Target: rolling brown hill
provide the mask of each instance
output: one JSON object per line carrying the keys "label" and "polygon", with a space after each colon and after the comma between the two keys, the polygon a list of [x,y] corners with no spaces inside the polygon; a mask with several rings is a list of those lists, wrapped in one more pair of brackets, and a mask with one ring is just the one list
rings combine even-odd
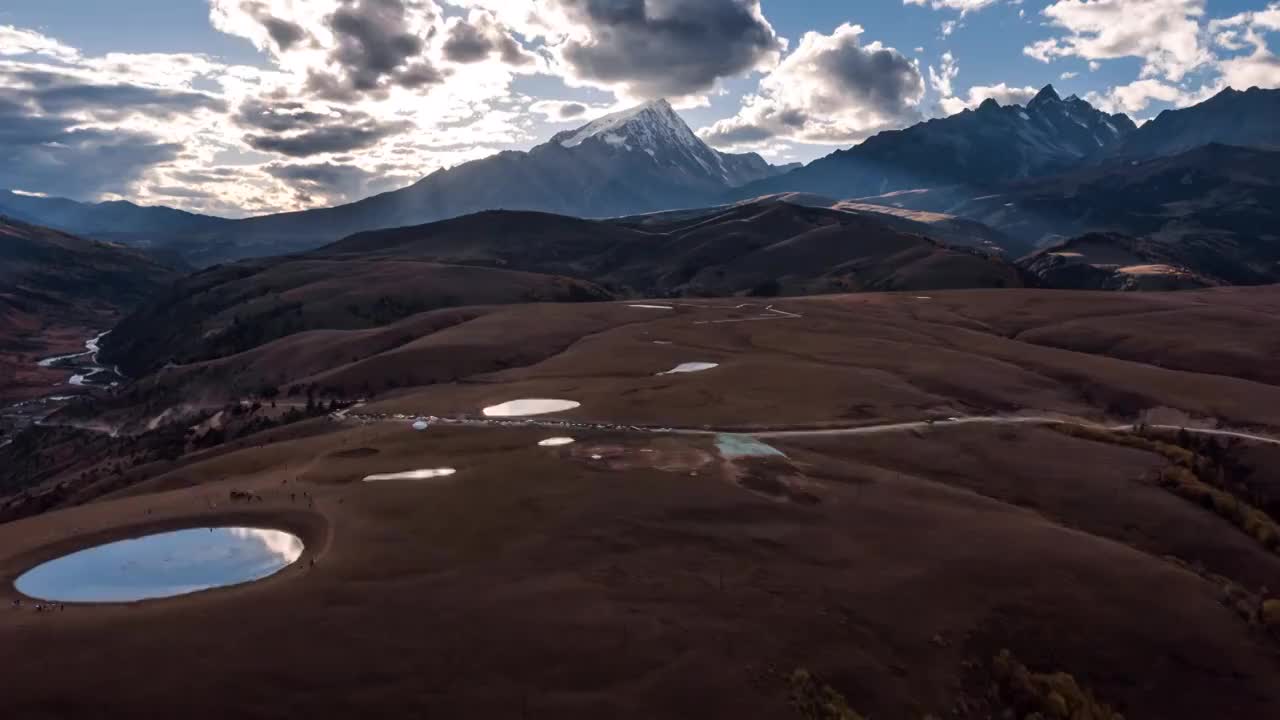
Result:
{"label": "rolling brown hill", "polygon": [[939,241],[927,222],[907,222],[880,214],[801,205],[771,197],[752,202],[703,211],[608,221],[593,221],[538,213],[488,212],[423,226],[357,234],[315,252],[326,257],[370,256],[430,259],[434,261],[524,269],[586,278],[637,296],[727,296],[743,294],[791,295],[872,290],[900,290],[1023,286],[1019,271],[992,254],[968,247],[950,247]]}
{"label": "rolling brown hill", "polygon": [[[171,361],[187,363],[235,354],[280,337],[307,330],[378,327],[416,313],[439,308],[535,301],[594,300],[623,297],[772,296],[872,290],[908,290],[1023,286],[1024,273],[999,256],[971,248],[951,248],[921,234],[908,233],[876,215],[764,201],[660,221],[649,219],[594,221],[542,213],[493,211],[421,226],[357,234],[312,253],[268,260],[245,261],[195,274],[179,284],[173,294],[127,318],[107,340],[104,356],[133,374],[153,370]],[[910,228],[928,231],[929,225],[919,222]]]}
{"label": "rolling brown hill", "polygon": [[139,309],[120,322],[104,346],[104,357],[135,377],[172,363],[185,364],[242,352],[274,339],[312,330],[377,328],[425,311],[466,306],[531,302],[576,302],[609,299],[612,295],[592,283],[549,275],[385,257],[298,257],[248,261],[198,272],[178,282],[170,293]]}
{"label": "rolling brown hill", "polygon": [[[306,543],[301,562],[260,583],[133,605],[73,605],[52,614],[26,606],[0,611],[0,662],[7,668],[4,704],[16,717],[192,718],[324,716],[489,718],[516,715],[565,718],[743,717],[796,720],[801,670],[867,717],[1017,717],[1027,701],[1000,666],[1006,651],[1076,702],[1086,692],[1128,718],[1267,720],[1280,700],[1280,630],[1271,618],[1279,563],[1273,449],[1254,441],[1108,431],[1107,427],[1144,418],[1274,433],[1280,429],[1280,388],[1273,366],[1278,288],[1255,287],[1144,294],[1013,289],[861,294],[728,302],[716,299],[452,308],[421,313],[381,328],[300,332],[230,357],[158,372],[154,382],[224,375],[248,389],[295,365],[299,381],[359,397],[366,382],[396,380],[349,410],[193,447],[213,418],[109,436],[51,427],[33,428],[28,446],[0,448],[0,514],[0,547],[0,606],[19,599],[9,580],[39,562],[90,545],[163,529],[234,525],[287,529]],[[581,407],[538,419],[482,424],[482,407],[529,396],[574,399]],[[457,475],[428,481],[361,482],[368,474],[450,466]],[[725,449],[725,432],[748,433],[780,454],[741,457]],[[657,374],[692,359],[719,363],[699,374]],[[410,417],[472,418],[415,431]],[[260,503],[227,503],[231,491],[255,493]],[[575,444],[542,448],[541,440],[567,434]],[[272,413],[223,398],[248,417]],[[158,457],[150,443],[166,437],[176,445]],[[1061,424],[1018,423],[1050,414]]]}

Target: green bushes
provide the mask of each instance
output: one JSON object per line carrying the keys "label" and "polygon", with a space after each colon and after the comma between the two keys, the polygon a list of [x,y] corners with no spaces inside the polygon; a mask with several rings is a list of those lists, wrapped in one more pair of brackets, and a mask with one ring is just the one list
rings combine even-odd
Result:
{"label": "green bushes", "polygon": [[1123,720],[1123,716],[1095,698],[1091,691],[1081,686],[1072,675],[1064,673],[1033,673],[1007,650],[1003,650],[994,660],[993,671],[1002,703],[1020,720]]}

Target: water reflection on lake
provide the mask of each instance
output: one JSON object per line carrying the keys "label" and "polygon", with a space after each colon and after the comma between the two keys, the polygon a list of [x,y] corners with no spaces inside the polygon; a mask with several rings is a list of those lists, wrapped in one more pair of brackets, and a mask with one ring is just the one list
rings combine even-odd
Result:
{"label": "water reflection on lake", "polygon": [[157,534],[107,544],[73,553],[40,565],[19,577],[15,583],[17,590],[32,598],[58,602],[126,602],[176,596],[264,579],[293,563],[301,556],[305,545],[298,537],[282,531],[252,528],[197,528]]}

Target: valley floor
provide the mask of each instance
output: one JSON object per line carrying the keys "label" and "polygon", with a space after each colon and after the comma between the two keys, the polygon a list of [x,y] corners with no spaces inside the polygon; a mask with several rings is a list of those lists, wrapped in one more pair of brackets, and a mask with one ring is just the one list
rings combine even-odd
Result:
{"label": "valley floor", "polygon": [[[472,319],[386,345],[373,330],[303,334],[224,359],[166,370],[151,391],[183,392],[210,410],[244,396],[210,394],[232,376],[254,389],[283,372],[286,382],[327,387],[360,405],[135,466],[104,476],[52,475],[42,488],[66,487],[50,511],[0,525],[0,707],[13,717],[708,717],[799,718],[793,672],[806,669],[868,718],[987,718],[1025,709],[1003,689],[995,659],[1006,648],[1036,673],[1066,673],[1129,719],[1269,718],[1280,705],[1280,628],[1268,626],[1269,588],[1280,588],[1280,536],[1267,535],[1280,512],[1280,398],[1275,365],[1280,287],[1143,295],[1007,291],[839,296],[757,302],[689,301],[487,308]],[[89,544],[157,529],[236,523],[290,529],[308,545],[299,564],[262,583],[133,606],[73,606],[51,614],[10,608],[13,578],[35,563]],[[531,421],[485,419],[484,408],[523,398],[563,398],[581,406]],[[112,408],[125,445],[167,407]],[[458,472],[434,480],[362,483],[368,476],[445,466]],[[698,372],[659,374],[691,361],[717,364]],[[231,503],[232,490],[260,494],[261,504]],[[761,451],[729,432],[750,434],[777,452]],[[572,445],[539,446],[552,436],[572,436]],[[410,424],[426,415],[438,418],[424,431]]]}

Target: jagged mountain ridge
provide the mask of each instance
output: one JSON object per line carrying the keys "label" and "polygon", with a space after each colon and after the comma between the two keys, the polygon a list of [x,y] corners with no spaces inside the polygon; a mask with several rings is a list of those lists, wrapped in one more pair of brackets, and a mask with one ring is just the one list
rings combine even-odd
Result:
{"label": "jagged mountain ridge", "polygon": [[1186,108],[1162,111],[1155,119],[1141,127],[1115,149],[1114,155],[1127,158],[1142,159],[1175,155],[1212,143],[1273,150],[1280,148],[1280,90],[1265,90],[1254,86],[1243,92],[1229,87],[1208,100]]}
{"label": "jagged mountain ridge", "polygon": [[977,108],[896,131],[883,132],[850,149],[841,150],[784,175],[749,184],[735,193],[738,198],[782,192],[808,192],[843,198],[872,196],[900,190],[960,184],[982,189],[1013,180],[1055,174],[1109,150],[1137,128],[1124,114],[1110,115],[1097,110],[1075,95],[1063,100],[1050,84],[1025,106],[1002,106],[990,99]]}

